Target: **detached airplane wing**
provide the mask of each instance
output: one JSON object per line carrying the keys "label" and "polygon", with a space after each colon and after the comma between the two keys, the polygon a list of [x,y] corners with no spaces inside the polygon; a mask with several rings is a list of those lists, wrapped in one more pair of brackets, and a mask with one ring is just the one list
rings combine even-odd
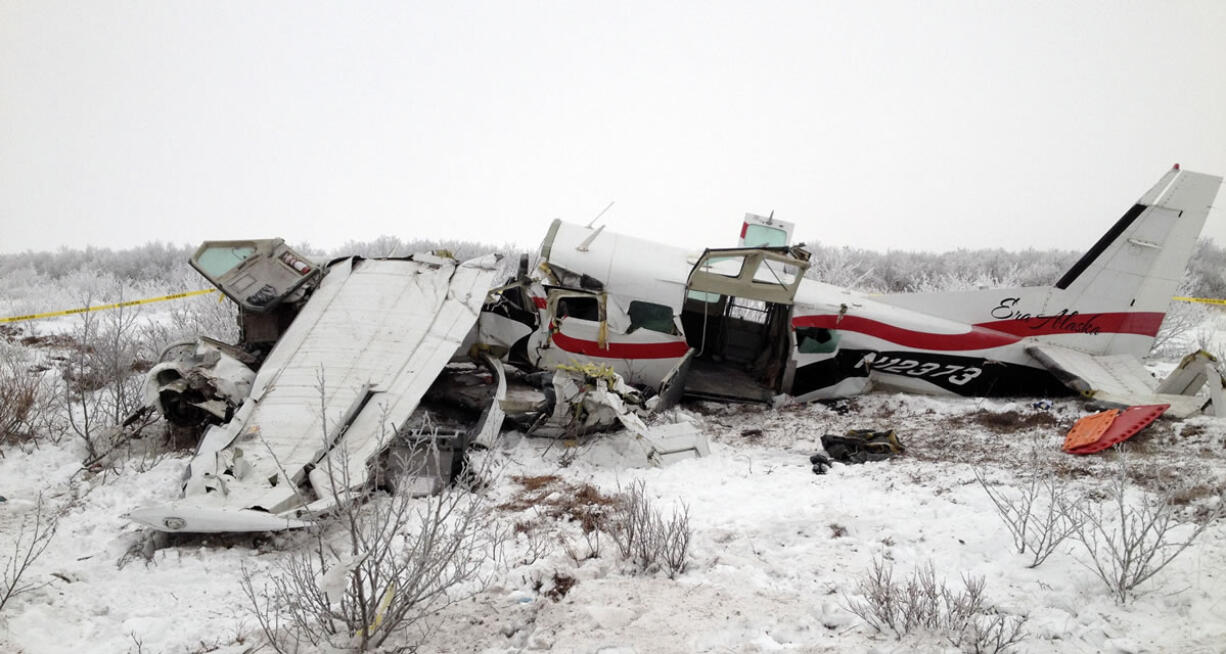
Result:
{"label": "detached airplane wing", "polygon": [[390,443],[475,322],[496,274],[494,255],[458,264],[452,259],[417,254],[409,259],[367,260],[352,258],[336,262],[262,365],[247,399],[228,423],[210,428],[189,466],[183,498],[170,504],[133,511],[126,517],[159,530],[196,532],[270,530],[304,526],[314,512],[328,509],[349,492],[367,483],[371,462]]}

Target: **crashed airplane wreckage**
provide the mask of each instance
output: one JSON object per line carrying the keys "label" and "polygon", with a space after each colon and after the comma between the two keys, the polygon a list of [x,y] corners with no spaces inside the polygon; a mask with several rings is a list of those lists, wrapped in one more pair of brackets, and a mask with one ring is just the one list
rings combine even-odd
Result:
{"label": "crashed airplane wreckage", "polygon": [[[208,242],[197,251],[191,264],[240,306],[241,348],[209,340],[172,350],[150,373],[147,396],[172,421],[211,423],[187,471],[182,500],[131,512],[129,518],[158,529],[174,531],[270,530],[302,526],[369,481],[375,460],[399,437],[414,432],[415,413],[438,379],[437,392],[483,412],[453,448],[493,444],[505,416],[519,416],[528,431],[574,434],[615,425],[625,427],[642,446],[644,461],[659,463],[706,452],[704,437],[686,423],[647,427],[639,415],[673,405],[682,397],[782,403],[847,397],[873,389],[980,396],[1050,396],[1078,394],[1111,407],[1164,402],[1176,418],[1203,411],[1226,415],[1220,363],[1204,352],[1190,357],[1161,384],[1139,362],[1151,347],[1222,180],[1176,167],[1164,174],[1054,286],[872,296],[805,278],[811,254],[790,242],[791,224],[750,214],[742,225],[740,247],[696,252],[556,220],[550,225],[531,273],[525,256],[517,275],[495,289],[496,261],[493,255],[461,263],[435,253],[384,259],[341,258],[320,268],[277,240]],[[509,387],[505,364],[544,391],[526,396]],[[447,373],[449,361],[478,360],[489,374]]]}
{"label": "crashed airplane wreckage", "polygon": [[[606,367],[564,366],[550,378],[547,393],[509,398],[502,362],[470,339],[498,269],[494,254],[460,263],[447,256],[421,254],[395,259],[342,258],[320,269],[278,240],[208,242],[195,253],[191,264],[240,306],[243,348],[207,339],[170,348],[148,375],[145,401],[177,425],[209,424],[186,471],[182,498],[168,504],[134,510],[125,517],[159,530],[190,532],[264,531],[301,527],[369,483],[379,456],[392,446],[408,447],[427,458],[419,492],[432,492],[456,474],[466,445],[492,445],[508,410],[531,415],[555,434],[575,435],[617,424],[632,432],[641,463],[657,463],[707,453],[706,440],[686,423],[648,428],[633,410],[642,397]],[[474,354],[493,372],[494,388],[476,428],[442,438],[414,413],[450,361]],[[452,386],[439,391],[457,396],[463,405],[464,390]]]}

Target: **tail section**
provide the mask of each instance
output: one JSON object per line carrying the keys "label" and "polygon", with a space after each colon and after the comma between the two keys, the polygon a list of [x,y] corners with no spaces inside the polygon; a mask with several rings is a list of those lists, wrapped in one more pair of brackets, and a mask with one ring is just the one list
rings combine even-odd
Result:
{"label": "tail section", "polygon": [[1154,187],[1140,198],[1054,286],[963,291],[893,294],[875,298],[883,303],[926,313],[1023,338],[1032,338],[1093,355],[1114,354],[1145,355],[1151,346],[1177,288],[1223,178],[1178,169],[1178,165],[1164,175]]}
{"label": "tail section", "polygon": [[1223,178],[1182,170],[1175,166],[1123,216],[1054,286],[1069,292],[1067,299],[1093,298],[1110,302],[1121,310],[1144,311],[1164,311],[1180,281],[1218,189]]}
{"label": "tail section", "polygon": [[1179,284],[1221,182],[1221,177],[1182,170],[1176,165],[1130,208],[1094,246],[1061,277],[1048,301],[1047,311],[1054,312],[1066,307],[1075,307],[1081,314],[1094,313],[1133,316],[1129,320],[1137,323],[1128,338],[1112,338],[1109,343],[1099,343],[1102,352],[1145,354]]}

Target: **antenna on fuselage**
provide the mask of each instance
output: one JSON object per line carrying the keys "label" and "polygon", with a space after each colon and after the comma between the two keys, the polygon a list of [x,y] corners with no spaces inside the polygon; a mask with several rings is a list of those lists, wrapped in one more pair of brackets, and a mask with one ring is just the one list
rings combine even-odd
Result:
{"label": "antenna on fuselage", "polygon": [[589,236],[576,247],[576,250],[583,252],[587,252],[590,245],[603,230],[606,225],[602,225],[595,229],[590,236]]}
{"label": "antenna on fuselage", "polygon": [[614,205],[615,201],[610,201],[608,205],[602,210],[585,226],[590,230],[596,222],[598,220]]}

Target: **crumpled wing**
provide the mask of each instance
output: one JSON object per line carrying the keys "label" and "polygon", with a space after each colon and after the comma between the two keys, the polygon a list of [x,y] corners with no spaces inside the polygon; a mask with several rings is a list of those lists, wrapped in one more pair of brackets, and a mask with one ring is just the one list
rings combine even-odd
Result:
{"label": "crumpled wing", "polygon": [[[367,480],[369,462],[385,448],[460,345],[476,319],[497,271],[493,254],[457,265],[453,260],[419,254],[411,260],[346,260],[335,264],[264,363],[252,385],[251,395],[229,423],[208,430],[191,465],[179,507],[250,509],[288,518],[301,518],[309,504],[312,511],[326,509]],[[212,511],[209,531],[229,531]],[[243,531],[243,521],[236,521],[233,531]],[[149,526],[166,530],[164,523]]]}

